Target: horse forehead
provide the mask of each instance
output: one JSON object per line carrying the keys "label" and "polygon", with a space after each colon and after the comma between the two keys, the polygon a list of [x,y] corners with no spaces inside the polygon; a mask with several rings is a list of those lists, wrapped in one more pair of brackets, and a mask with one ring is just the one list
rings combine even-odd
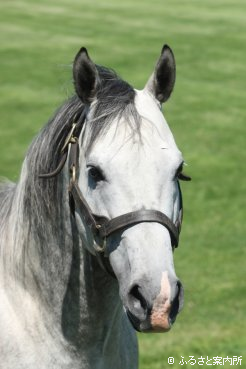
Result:
{"label": "horse forehead", "polygon": [[130,173],[134,171],[138,172],[145,168],[152,169],[154,171],[160,167],[165,166],[167,170],[173,166],[177,166],[182,160],[182,155],[175,145],[170,145],[167,141],[162,138],[157,129],[153,128],[152,124],[143,117],[141,124],[140,134],[133,133],[131,127],[125,122],[110,130],[95,144],[87,157],[88,163],[106,169],[105,167],[116,168],[117,172],[131,167]]}
{"label": "horse forehead", "polygon": [[165,156],[170,161],[181,161],[182,155],[176,145],[173,135],[160,109],[157,102],[148,92],[136,90],[135,105],[140,118],[139,134],[131,127],[133,126],[124,120],[128,118],[121,117],[119,122],[116,118],[105,135],[99,138],[87,157],[91,161],[103,165],[105,162],[116,161],[122,157],[124,162],[128,161],[124,159],[138,158],[142,157],[143,161],[151,163],[152,161],[165,160]]}

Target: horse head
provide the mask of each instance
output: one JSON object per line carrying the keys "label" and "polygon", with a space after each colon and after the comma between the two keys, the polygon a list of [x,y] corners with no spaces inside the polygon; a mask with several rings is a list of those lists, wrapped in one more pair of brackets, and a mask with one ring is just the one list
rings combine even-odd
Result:
{"label": "horse head", "polygon": [[82,212],[78,210],[75,202],[75,214],[81,235],[88,251],[95,256],[103,249],[104,253],[100,258],[112,271],[119,283],[119,293],[125,310],[134,328],[140,331],[169,331],[183,304],[183,287],[175,272],[173,258],[173,250],[178,243],[182,214],[182,200],[178,180],[186,178],[182,173],[184,160],[161,110],[161,105],[168,100],[175,84],[175,60],[171,49],[165,44],[153,73],[143,90],[139,91],[134,89],[124,81],[120,80],[111,72],[93,63],[84,47],[76,55],[73,67],[75,90],[85,107],[85,120],[79,138],[79,171],[77,183],[78,190],[83,196],[84,202],[93,219],[99,219],[99,229],[106,220],[106,231],[96,234],[88,224]]}

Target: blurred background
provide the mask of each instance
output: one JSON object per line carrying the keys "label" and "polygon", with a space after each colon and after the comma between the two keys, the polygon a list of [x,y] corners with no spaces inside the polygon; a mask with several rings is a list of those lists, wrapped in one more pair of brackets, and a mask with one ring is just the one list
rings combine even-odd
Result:
{"label": "blurred background", "polygon": [[[182,183],[185,213],[180,246],[175,252],[176,272],[185,285],[185,306],[169,334],[139,335],[140,353],[140,369],[180,368],[183,356],[183,368],[189,368],[194,360],[189,362],[191,355],[197,362],[199,357],[205,358],[242,356],[242,367],[246,367],[246,292],[245,271],[246,267],[245,236],[246,183],[245,178],[246,149],[245,118],[246,84],[246,0],[171,0],[134,0],[0,0],[0,176],[18,181],[21,165],[30,142],[61,103],[73,94],[71,64],[76,53],[81,46],[87,47],[91,56],[96,63],[115,69],[121,77],[138,89],[143,87],[152,71],[164,43],[170,45],[175,54],[177,66],[177,79],[173,96],[164,107],[166,118],[188,165],[185,172],[192,176],[192,183]],[[174,357],[174,364],[168,364],[168,357]],[[220,367],[232,368],[229,361]]]}

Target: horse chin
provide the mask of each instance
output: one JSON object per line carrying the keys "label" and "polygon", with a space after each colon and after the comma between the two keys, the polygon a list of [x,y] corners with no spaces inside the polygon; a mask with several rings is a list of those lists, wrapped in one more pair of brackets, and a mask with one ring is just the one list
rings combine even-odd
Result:
{"label": "horse chin", "polygon": [[168,332],[171,328],[175,320],[169,317],[165,316],[159,321],[158,322],[154,320],[153,319],[152,315],[147,316],[147,318],[143,321],[141,321],[133,314],[127,309],[126,311],[128,318],[131,323],[132,326],[136,331],[146,333],[163,333]]}

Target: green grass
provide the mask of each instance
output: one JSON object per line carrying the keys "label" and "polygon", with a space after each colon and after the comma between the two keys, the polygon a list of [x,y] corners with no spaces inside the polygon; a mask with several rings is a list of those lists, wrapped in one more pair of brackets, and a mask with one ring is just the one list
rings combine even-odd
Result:
{"label": "green grass", "polygon": [[[245,61],[246,5],[245,0],[206,0],[202,1],[126,0],[69,0],[12,0],[0,2],[0,174],[17,181],[25,152],[32,138],[52,114],[58,105],[72,93],[71,72],[70,65],[77,50],[85,45],[96,62],[116,69],[122,77],[139,88],[143,87],[152,70],[163,43],[167,43],[173,48],[177,63],[177,83],[171,100],[166,104],[165,113],[176,139],[189,165],[187,171],[193,178],[192,183],[183,185],[185,216],[180,248],[175,252],[176,271],[186,286],[185,306],[172,331],[164,335],[140,335],[140,369],[180,368],[179,362],[183,355],[188,362],[189,356],[204,357],[243,355],[242,367],[246,367],[246,348],[245,217],[246,196],[245,167],[246,157],[245,152],[245,108],[246,94]],[[175,365],[169,365],[166,361],[169,356],[175,357]],[[228,362],[223,368],[231,367]],[[182,368],[192,367],[188,364]]]}

